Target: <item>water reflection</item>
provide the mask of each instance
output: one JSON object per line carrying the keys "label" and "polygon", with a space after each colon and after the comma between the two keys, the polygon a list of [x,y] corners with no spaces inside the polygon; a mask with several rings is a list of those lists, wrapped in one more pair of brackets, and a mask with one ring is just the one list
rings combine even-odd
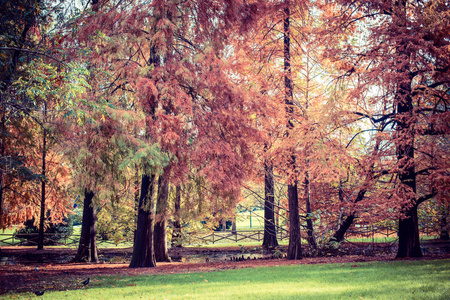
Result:
{"label": "water reflection", "polygon": [[252,260],[257,259],[261,259],[270,257],[270,255],[266,255],[257,253],[247,253],[243,254],[231,253],[213,253],[209,254],[192,255],[180,256],[175,256],[171,257],[172,261],[176,262],[195,263],[215,262],[234,261]]}

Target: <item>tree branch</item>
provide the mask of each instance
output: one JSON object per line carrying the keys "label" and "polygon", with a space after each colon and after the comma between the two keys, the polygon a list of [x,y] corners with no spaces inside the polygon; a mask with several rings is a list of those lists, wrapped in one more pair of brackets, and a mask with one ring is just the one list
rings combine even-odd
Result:
{"label": "tree branch", "polygon": [[423,196],[418,199],[417,200],[416,204],[417,206],[426,201],[436,196],[438,194],[434,192],[433,193],[426,195]]}
{"label": "tree branch", "polygon": [[42,52],[27,49],[23,49],[14,47],[0,47],[0,51],[19,51],[23,52],[30,53],[46,57],[51,59],[66,66],[67,66],[67,64],[60,60],[52,56]]}

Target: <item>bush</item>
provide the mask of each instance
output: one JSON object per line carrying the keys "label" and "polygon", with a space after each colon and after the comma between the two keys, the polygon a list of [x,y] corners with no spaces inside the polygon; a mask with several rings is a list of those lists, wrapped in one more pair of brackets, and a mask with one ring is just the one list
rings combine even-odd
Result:
{"label": "bush", "polygon": [[[70,236],[73,232],[73,218],[72,216],[65,219],[63,223],[55,224],[51,223],[44,232],[47,234],[51,234],[53,235],[45,236],[44,245],[48,246],[57,244],[58,242],[66,236]],[[34,219],[30,219],[32,220],[28,220],[24,223],[25,227],[17,231],[16,234],[20,234],[20,238],[26,239],[28,244],[33,245],[38,245],[38,237],[39,229],[34,224]]]}

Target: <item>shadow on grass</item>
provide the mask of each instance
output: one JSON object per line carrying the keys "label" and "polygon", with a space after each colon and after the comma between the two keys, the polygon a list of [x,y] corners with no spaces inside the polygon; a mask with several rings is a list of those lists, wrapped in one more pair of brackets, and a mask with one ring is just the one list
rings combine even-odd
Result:
{"label": "shadow on grass", "polygon": [[204,299],[345,299],[349,298],[364,299],[447,299],[450,292],[450,259],[431,261],[411,261],[377,262],[345,264],[299,265],[228,270],[216,272],[163,275],[131,276],[124,277],[114,276],[97,277],[88,289],[77,291],[50,292],[47,299],[81,298],[86,299]]}

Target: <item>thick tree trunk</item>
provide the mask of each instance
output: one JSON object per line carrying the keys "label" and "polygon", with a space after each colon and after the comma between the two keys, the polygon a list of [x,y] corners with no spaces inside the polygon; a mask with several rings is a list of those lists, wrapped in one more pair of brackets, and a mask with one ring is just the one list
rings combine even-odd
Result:
{"label": "thick tree trunk", "polygon": [[[413,206],[409,208],[404,208],[402,212],[405,215],[399,219],[399,246],[397,254],[397,258],[412,257],[422,257],[420,245],[418,224],[417,207],[415,197],[409,200]],[[404,161],[407,165],[403,165],[399,167],[401,171],[399,175],[400,180],[403,185],[410,189],[404,197],[412,197],[407,194],[416,195],[416,177],[414,165],[411,161],[414,156],[414,151],[411,144],[407,151],[408,155],[405,160],[404,154],[399,155],[399,161]],[[404,153],[402,145],[399,150],[399,153]]]}
{"label": "thick tree trunk", "polygon": [[405,187],[405,191],[402,196],[408,198],[413,206],[404,208],[402,212],[405,215],[399,219],[399,245],[397,254],[397,258],[412,257],[422,257],[420,245],[418,223],[416,196],[416,178],[414,162],[414,135],[410,128],[410,115],[413,109],[411,94],[411,82],[401,82],[397,97],[397,124],[396,129],[397,137],[398,171],[401,184]]}
{"label": "thick tree trunk", "polygon": [[416,197],[417,188],[416,187],[416,178],[414,156],[414,133],[410,123],[412,119],[413,107],[411,95],[411,88],[412,78],[410,77],[408,81],[400,83],[396,101],[397,101],[396,131],[397,137],[397,159],[399,178],[402,184],[405,188],[402,196],[408,198],[412,206],[404,208],[402,212],[405,218],[399,218],[399,246],[397,256],[398,258],[407,257],[422,257],[419,236]]}
{"label": "thick tree trunk", "polygon": [[95,206],[93,202],[94,192],[85,189],[83,213],[82,227],[78,250],[74,260],[76,262],[98,262],[98,258],[96,242],[96,223],[97,219],[96,214],[96,210]]}
{"label": "thick tree trunk", "polygon": [[156,213],[154,229],[154,240],[155,256],[156,262],[169,262],[170,260],[168,252],[167,243],[167,220],[168,202],[169,180],[169,171],[165,170],[164,174],[159,177],[158,184],[158,192],[156,208]]}
{"label": "thick tree trunk", "polygon": [[277,247],[278,245],[276,233],[275,219],[274,208],[274,187],[273,166],[265,161],[264,168],[265,172],[265,194],[264,217],[264,235],[262,247],[269,249]]}
{"label": "thick tree trunk", "polygon": [[[139,211],[139,196],[140,191],[139,184],[139,170],[138,165],[135,165],[135,175],[134,186],[135,190],[134,197],[134,208],[135,216],[134,221],[137,228],[137,218]],[[136,239],[136,229],[135,227],[133,241]]]}
{"label": "thick tree trunk", "polygon": [[289,243],[287,255],[287,259],[294,260],[301,259],[302,257],[301,239],[300,230],[300,223],[298,201],[298,195],[297,184],[289,184],[288,187],[289,221]]}
{"label": "thick tree trunk", "polygon": [[153,243],[153,206],[152,197],[155,178],[154,174],[150,175],[142,174],[141,193],[139,203],[137,226],[131,262],[129,268],[151,267],[155,267],[156,265]]}
{"label": "thick tree trunk", "polygon": [[139,194],[140,190],[139,183],[139,169],[137,165],[135,167],[135,175],[134,186],[135,190],[134,197],[134,201],[135,207],[134,205],[136,215],[137,217],[139,206]]}
{"label": "thick tree trunk", "polygon": [[176,191],[174,207],[174,217],[173,228],[172,239],[171,243],[172,247],[182,247],[181,234],[181,220],[180,216],[181,206],[181,187],[182,186],[178,185],[176,187]]}
{"label": "thick tree trunk", "polygon": [[[411,71],[411,67],[409,63],[411,58],[411,54],[408,46],[402,43],[398,49],[402,49],[398,52],[398,78],[397,89],[395,97],[395,103],[397,111],[395,118],[396,125],[395,130],[395,138],[397,150],[397,162],[398,176],[402,186],[399,194],[404,200],[410,202],[403,209],[404,216],[399,219],[399,246],[397,256],[398,258],[407,257],[422,257],[419,238],[417,211],[416,181],[414,143],[415,138],[414,131],[414,109],[412,95],[412,85],[414,76]],[[407,26],[406,21],[408,17],[406,15],[406,1],[399,1],[395,4],[397,7],[396,12],[398,14],[398,26],[406,28]]]}
{"label": "thick tree trunk", "polygon": [[413,206],[412,208],[408,209],[406,213],[405,212],[406,217],[399,220],[399,229],[398,233],[399,239],[399,245],[397,254],[397,258],[414,257],[422,257],[422,252],[420,246],[418,223],[417,207]]}

